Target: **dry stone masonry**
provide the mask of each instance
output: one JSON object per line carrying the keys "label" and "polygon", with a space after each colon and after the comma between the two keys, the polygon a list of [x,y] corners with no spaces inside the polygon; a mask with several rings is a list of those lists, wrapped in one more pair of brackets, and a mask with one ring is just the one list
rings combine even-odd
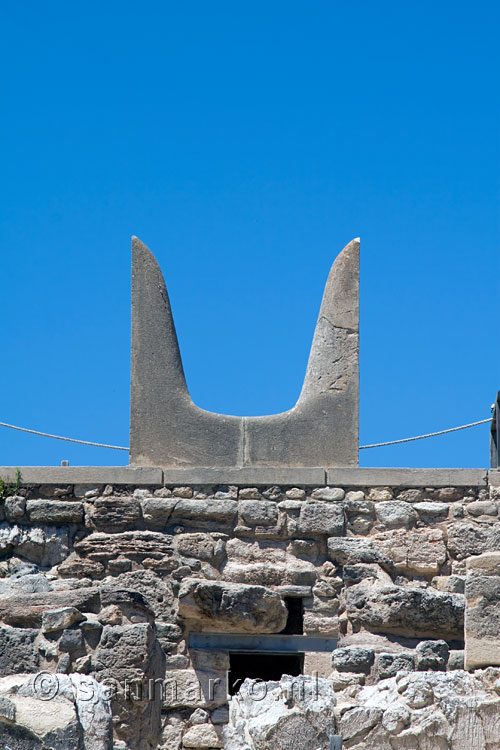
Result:
{"label": "dry stone masonry", "polygon": [[[303,738],[304,749],[328,748],[330,734],[341,734],[346,748],[429,748],[451,748],[500,746],[500,723],[494,719],[500,706],[499,610],[500,606],[500,487],[485,480],[473,486],[225,486],[29,485],[3,501],[0,511],[0,738],[7,746],[22,750],[75,747],[102,750],[181,750],[185,748],[265,750],[292,748],[293,736]],[[241,673],[241,690],[228,700],[233,655],[246,650],[265,659],[261,682]],[[301,656],[303,677],[277,675],[275,681],[266,681],[276,653]],[[301,624],[286,634],[293,600],[301,603]],[[283,684],[288,681],[299,697],[288,699]],[[97,713],[98,725],[87,720],[89,711]],[[305,682],[316,691],[303,697]]]}

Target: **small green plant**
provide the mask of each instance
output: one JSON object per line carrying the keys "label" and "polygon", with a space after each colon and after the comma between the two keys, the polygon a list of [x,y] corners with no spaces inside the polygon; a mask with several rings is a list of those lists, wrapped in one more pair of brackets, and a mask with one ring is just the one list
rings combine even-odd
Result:
{"label": "small green plant", "polygon": [[9,496],[16,495],[20,487],[21,483],[21,472],[19,468],[16,469],[15,481],[11,482],[7,481],[0,476],[0,500],[3,500]]}

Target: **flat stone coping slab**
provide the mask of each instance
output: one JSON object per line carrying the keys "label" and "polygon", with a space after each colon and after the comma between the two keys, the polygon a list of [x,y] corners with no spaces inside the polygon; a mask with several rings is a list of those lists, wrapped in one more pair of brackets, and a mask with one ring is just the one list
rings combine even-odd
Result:
{"label": "flat stone coping slab", "polygon": [[204,649],[260,652],[264,651],[275,652],[330,652],[337,647],[337,638],[300,635],[264,635],[191,633],[189,637],[189,647],[195,649]]}
{"label": "flat stone coping slab", "polygon": [[330,468],[327,472],[327,484],[331,486],[350,487],[354,486],[365,487],[385,486],[396,487],[449,487],[456,486],[485,487],[488,483],[488,469],[435,468]]}
{"label": "flat stone coping slab", "polygon": [[307,486],[320,487],[328,485],[332,487],[450,487],[454,486],[487,487],[488,481],[495,486],[500,486],[500,470],[474,469],[356,468],[331,468],[326,471],[322,468],[282,467],[165,469],[159,467],[105,466],[99,467],[69,466],[36,466],[20,467],[0,467],[0,477],[9,482],[15,481],[17,469],[21,472],[21,485],[39,485],[43,484],[66,485],[72,484],[85,485],[169,486],[202,485],[214,486],[221,485],[254,486]]}
{"label": "flat stone coping slab", "polygon": [[155,467],[136,467],[120,466],[116,467],[108,466],[99,467],[69,466],[28,466],[26,467],[0,467],[0,477],[6,481],[15,481],[17,469],[21,472],[21,485],[30,485],[52,484],[59,485],[70,484],[87,485],[98,485],[102,484],[139,486],[144,485],[163,485],[163,472],[161,468]]}

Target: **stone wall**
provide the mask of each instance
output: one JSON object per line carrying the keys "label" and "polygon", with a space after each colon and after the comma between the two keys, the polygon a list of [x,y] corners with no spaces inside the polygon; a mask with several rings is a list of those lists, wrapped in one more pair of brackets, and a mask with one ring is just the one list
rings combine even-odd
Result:
{"label": "stone wall", "polygon": [[[3,499],[0,508],[0,740],[21,737],[16,748],[68,747],[50,739],[63,729],[38,725],[29,711],[14,708],[21,675],[31,700],[45,700],[39,675],[44,674],[51,705],[68,691],[68,680],[84,674],[100,707],[103,728],[112,715],[113,746],[104,727],[99,737],[86,737],[81,715],[64,719],[75,733],[74,748],[136,750],[223,747],[223,727],[228,721],[227,680],[230,647],[194,648],[192,634],[264,635],[281,633],[287,622],[286,597],[303,599],[303,634],[312,639],[339,639],[333,653],[304,645],[305,672],[351,698],[401,673],[441,673],[464,669],[464,611],[470,636],[467,661],[468,668],[500,664],[497,625],[500,607],[500,488],[485,479],[470,486],[415,486],[414,476],[408,485],[346,486],[197,485],[51,484],[21,486],[15,495]],[[345,738],[346,747],[356,747],[362,732]],[[106,697],[95,685],[107,685]]]}

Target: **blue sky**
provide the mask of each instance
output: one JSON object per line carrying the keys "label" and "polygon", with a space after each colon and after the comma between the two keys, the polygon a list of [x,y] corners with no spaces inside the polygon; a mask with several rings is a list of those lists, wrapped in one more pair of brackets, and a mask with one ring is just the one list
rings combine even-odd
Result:
{"label": "blue sky", "polygon": [[[180,2],[34,3],[4,3],[0,28],[2,79],[0,222],[2,294],[2,366],[0,370],[0,421],[84,439],[127,445],[129,424],[130,236],[136,233],[158,257],[169,289],[189,387],[196,404],[215,411],[253,415],[285,410],[294,404],[300,389],[325,280],[334,257],[352,237],[362,236],[360,443],[378,442],[444,428],[486,417],[500,383],[499,310],[500,293],[499,212],[499,4],[492,2],[259,2]],[[360,452],[362,466],[488,466],[487,425],[460,433],[408,445]],[[126,453],[75,446],[0,429],[0,465],[121,464],[129,461]]]}

